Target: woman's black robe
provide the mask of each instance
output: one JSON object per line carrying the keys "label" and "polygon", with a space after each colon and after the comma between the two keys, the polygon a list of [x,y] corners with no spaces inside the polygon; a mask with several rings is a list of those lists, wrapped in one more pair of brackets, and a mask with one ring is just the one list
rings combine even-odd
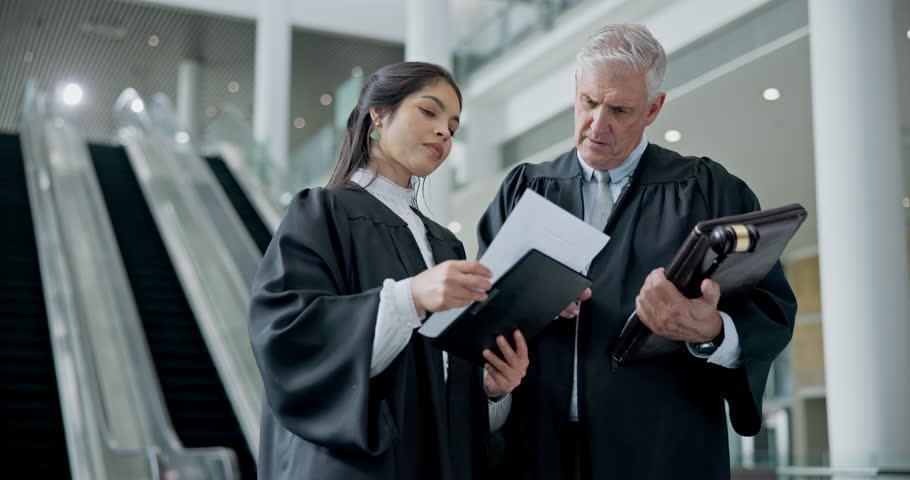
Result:
{"label": "woman's black robe", "polygon": [[[249,327],[253,350],[265,385],[260,434],[259,477],[265,479],[432,479],[463,480],[481,477],[489,422],[481,370],[456,358],[450,358],[448,382],[444,381],[441,353],[415,331],[407,346],[381,374],[370,379],[371,354],[381,287],[385,278],[401,279],[413,276],[427,268],[408,225],[367,191],[350,184],[344,189],[307,189],[294,198],[264,257],[252,287]],[[435,262],[465,258],[463,246],[449,231],[423,217]]]}

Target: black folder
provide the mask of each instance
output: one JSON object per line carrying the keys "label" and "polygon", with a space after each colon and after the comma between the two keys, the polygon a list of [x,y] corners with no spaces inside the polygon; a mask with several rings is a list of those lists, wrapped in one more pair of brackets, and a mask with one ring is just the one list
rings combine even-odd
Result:
{"label": "black folder", "polygon": [[525,255],[494,283],[485,302],[475,302],[449,323],[444,325],[425,325],[419,332],[432,339],[435,346],[452,354],[480,365],[486,362],[481,352],[487,348],[502,358],[501,353],[495,342],[497,336],[502,335],[515,347],[512,335],[517,328],[528,341],[538,334],[552,321],[592,283],[589,279],[537,250],[531,250]]}
{"label": "black folder", "polygon": [[[784,248],[807,217],[807,211],[799,204],[792,204],[783,207],[714,219],[698,223],[666,269],[666,276],[682,294],[689,298],[701,297],[700,284],[706,278],[711,278],[719,284],[722,298],[747,294],[750,289],[763,279],[779,259]],[[683,342],[671,340],[654,334],[632,313],[612,350],[612,360],[620,363],[651,358],[685,348]]]}

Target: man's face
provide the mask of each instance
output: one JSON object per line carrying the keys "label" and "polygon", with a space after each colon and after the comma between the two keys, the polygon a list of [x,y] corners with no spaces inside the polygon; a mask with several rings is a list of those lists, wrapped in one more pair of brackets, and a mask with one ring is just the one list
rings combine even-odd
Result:
{"label": "man's face", "polygon": [[649,102],[645,72],[631,72],[620,75],[611,75],[608,66],[581,66],[576,72],[575,119],[575,134],[576,146],[585,162],[595,169],[604,170],[618,167],[640,142],[644,129],[656,119],[666,96],[662,93]]}

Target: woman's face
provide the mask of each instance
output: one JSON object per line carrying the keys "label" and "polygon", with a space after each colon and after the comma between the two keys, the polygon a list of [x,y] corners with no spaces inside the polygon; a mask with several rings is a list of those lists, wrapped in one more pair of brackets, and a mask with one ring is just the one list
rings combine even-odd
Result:
{"label": "woman's face", "polygon": [[434,171],[447,157],[452,147],[452,137],[458,128],[461,109],[458,97],[454,89],[445,80],[438,80],[413,93],[405,98],[394,112],[384,115],[378,110],[370,111],[375,123],[378,119],[381,123],[379,141],[372,140],[372,154],[379,162],[378,173],[391,179],[400,185],[407,186],[411,176],[425,177]]}

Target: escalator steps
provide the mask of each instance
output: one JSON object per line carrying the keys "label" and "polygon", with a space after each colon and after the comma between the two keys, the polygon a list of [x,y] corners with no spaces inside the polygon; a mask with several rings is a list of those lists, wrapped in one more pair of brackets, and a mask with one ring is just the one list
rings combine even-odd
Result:
{"label": "escalator steps", "polygon": [[256,477],[254,462],[184,293],[125,152],[121,147],[90,145],[89,148],[140,315],[171,419],[178,436],[186,448],[221,446],[232,448],[238,457],[242,478],[251,479]]}
{"label": "escalator steps", "polygon": [[0,210],[3,214],[4,232],[0,237],[0,299],[0,421],[3,425],[0,447],[4,461],[4,478],[70,478],[70,470],[46,310],[40,278],[39,262],[32,221],[20,142],[18,135],[0,134]]}

